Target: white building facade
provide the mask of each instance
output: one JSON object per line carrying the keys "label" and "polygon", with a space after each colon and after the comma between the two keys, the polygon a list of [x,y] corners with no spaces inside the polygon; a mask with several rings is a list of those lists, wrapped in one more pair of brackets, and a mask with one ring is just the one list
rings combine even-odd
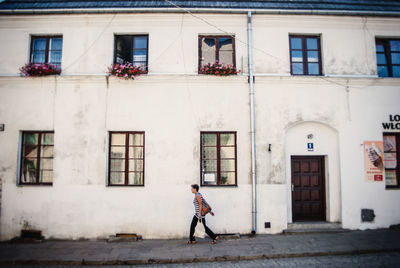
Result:
{"label": "white building facade", "polygon": [[[275,14],[271,12],[251,12],[251,18],[255,100],[256,222],[252,223],[252,184],[248,52],[248,10],[229,11],[224,9],[192,13],[191,8],[168,10],[95,12],[91,10],[60,12],[49,11],[17,13],[3,7],[0,14],[1,59],[0,74],[0,146],[1,209],[0,214],[1,240],[7,240],[19,235],[22,228],[40,229],[46,238],[78,239],[83,238],[104,238],[117,233],[137,233],[146,238],[180,238],[188,236],[189,225],[194,212],[190,184],[199,184],[201,192],[213,208],[216,217],[207,216],[208,224],[216,233],[280,233],[292,222],[337,222],[347,229],[385,228],[400,223],[400,104],[400,12],[377,16],[346,13],[340,14]],[[130,80],[107,75],[107,68],[119,60],[129,57],[148,72]],[[61,75],[21,77],[19,68],[35,60],[56,63],[61,67]],[[199,74],[202,64],[219,58],[221,62],[233,64],[240,71],[237,75],[223,76]],[[362,209],[371,209],[376,217],[371,221],[361,219]],[[376,166],[369,170],[366,159]],[[369,172],[378,172],[371,181]],[[378,156],[370,152],[370,143]]]}

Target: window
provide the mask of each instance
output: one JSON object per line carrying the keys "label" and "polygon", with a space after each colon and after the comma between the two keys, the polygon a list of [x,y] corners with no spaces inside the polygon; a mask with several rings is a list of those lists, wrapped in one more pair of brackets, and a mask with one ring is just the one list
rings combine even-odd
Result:
{"label": "window", "polygon": [[111,186],[121,185],[130,186],[144,186],[144,132],[110,132],[109,141],[110,146],[109,149],[109,165],[108,184]]}
{"label": "window", "polygon": [[53,162],[54,140],[54,132],[32,132],[28,131],[26,132],[22,132],[22,145],[20,177],[19,180],[20,184],[33,185],[51,185],[53,180]]}
{"label": "window", "polygon": [[290,39],[291,67],[291,75],[322,75],[321,61],[320,36],[290,36],[289,39]]}
{"label": "window", "polygon": [[385,176],[386,188],[400,188],[400,154],[399,156],[400,150],[400,133],[383,133],[384,153],[384,158]]}
{"label": "window", "polygon": [[225,65],[231,65],[235,66],[235,53],[234,38],[231,36],[199,36],[199,70],[204,66],[209,63],[213,63],[218,62]]}
{"label": "window", "polygon": [[148,35],[116,35],[115,38],[114,64],[124,64],[128,62],[137,67],[142,67],[142,69],[147,71],[148,63]]}
{"label": "window", "polygon": [[376,39],[376,53],[377,61],[378,77],[400,77],[400,39]]}
{"label": "window", "polygon": [[50,63],[55,65],[59,68],[61,68],[62,50],[62,36],[32,36],[31,43],[30,63]]}
{"label": "window", "polygon": [[201,132],[201,185],[227,185],[233,186],[237,185],[236,172],[236,132]]}

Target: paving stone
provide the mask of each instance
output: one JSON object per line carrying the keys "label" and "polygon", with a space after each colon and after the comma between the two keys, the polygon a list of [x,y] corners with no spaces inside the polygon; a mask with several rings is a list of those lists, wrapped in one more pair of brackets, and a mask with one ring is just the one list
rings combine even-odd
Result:
{"label": "paving stone", "polygon": [[208,239],[199,240],[198,244],[192,245],[186,244],[186,240],[144,240],[139,242],[111,243],[102,240],[96,241],[91,240],[77,241],[48,241],[38,244],[24,244],[0,243],[0,266],[8,263],[21,264],[30,261],[40,261],[42,265],[47,263],[64,265],[83,262],[87,265],[104,264],[120,264],[172,263],[193,262],[249,260],[283,258],[288,257],[292,258],[306,256],[322,256],[382,252],[400,252],[400,231],[396,230],[385,229],[383,230],[353,231],[344,233],[329,233],[286,235],[258,235],[252,238],[246,237],[230,240],[221,240],[215,245],[211,245]]}

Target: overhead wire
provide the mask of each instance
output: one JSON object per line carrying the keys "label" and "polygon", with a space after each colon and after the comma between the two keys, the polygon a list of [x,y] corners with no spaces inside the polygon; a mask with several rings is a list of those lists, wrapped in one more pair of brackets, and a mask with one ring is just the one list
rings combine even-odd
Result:
{"label": "overhead wire", "polygon": [[[239,42],[247,46],[249,45],[247,41],[244,41],[232,34],[228,32],[216,25],[199,16],[198,16],[189,10],[180,6],[169,0],[164,0],[164,1],[185,12],[189,14],[193,17],[202,21],[208,25],[229,36]],[[282,63],[284,62],[286,65],[286,61],[257,47],[251,44],[251,48],[264,54],[277,60]],[[346,88],[350,87],[349,85],[340,83],[329,79],[329,77],[319,76],[320,75],[316,75],[312,77],[315,77],[321,79],[329,83],[337,85]],[[360,87],[360,88],[351,86],[354,88],[361,89],[366,88],[364,87]]]}

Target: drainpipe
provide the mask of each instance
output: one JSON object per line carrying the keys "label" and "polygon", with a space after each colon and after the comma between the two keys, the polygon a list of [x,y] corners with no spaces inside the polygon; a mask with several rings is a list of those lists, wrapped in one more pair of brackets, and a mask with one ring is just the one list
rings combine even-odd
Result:
{"label": "drainpipe", "polygon": [[255,133],[255,116],[254,79],[253,69],[252,54],[252,14],[250,10],[248,13],[248,58],[249,80],[250,89],[249,87],[250,111],[250,124],[251,146],[251,172],[252,194],[252,234],[255,234],[257,230],[257,204],[256,181],[256,149],[255,144],[256,146]]}

